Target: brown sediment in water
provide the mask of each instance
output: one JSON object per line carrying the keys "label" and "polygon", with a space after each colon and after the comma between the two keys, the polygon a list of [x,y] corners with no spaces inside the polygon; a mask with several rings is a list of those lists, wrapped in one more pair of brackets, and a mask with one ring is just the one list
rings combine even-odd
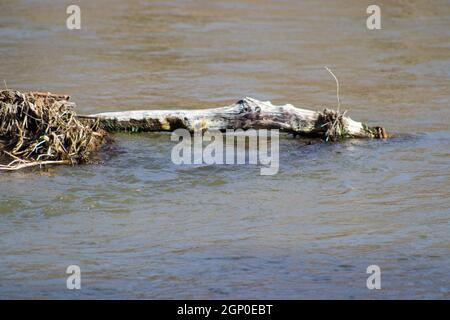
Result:
{"label": "brown sediment in water", "polygon": [[97,122],[84,123],[79,120],[74,110],[75,104],[69,101],[69,96],[38,92],[31,92],[23,93],[11,90],[2,90],[0,94],[0,152],[2,161],[0,165],[0,170],[14,170],[38,165],[53,164],[73,164],[88,163],[92,161],[95,154],[103,144],[107,143],[107,137],[105,132],[99,128]]}

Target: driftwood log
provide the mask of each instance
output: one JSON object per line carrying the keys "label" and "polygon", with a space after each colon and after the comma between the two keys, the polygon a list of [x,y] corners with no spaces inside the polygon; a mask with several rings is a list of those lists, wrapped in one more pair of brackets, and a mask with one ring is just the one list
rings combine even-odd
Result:
{"label": "driftwood log", "polygon": [[248,97],[229,106],[219,108],[187,110],[149,110],[112,112],[100,113],[87,116],[80,116],[81,119],[98,121],[101,128],[107,131],[148,131],[173,131],[180,128],[186,129],[192,132],[196,130],[215,130],[224,131],[228,129],[278,129],[282,132],[289,133],[297,136],[322,138],[326,140],[336,140],[344,138],[370,138],[383,139],[388,137],[384,127],[370,127],[363,123],[355,121],[341,113],[332,110],[314,111],[297,108],[289,104],[277,106],[268,101],[264,102]]}
{"label": "driftwood log", "polygon": [[316,137],[326,140],[337,140],[347,138],[371,138],[382,139],[387,138],[387,132],[381,127],[374,127],[355,121],[339,112],[339,102],[337,111],[326,109],[322,111],[313,111],[296,108],[290,104],[278,106],[251,98],[246,98],[226,107],[209,109],[124,111],[102,113],[85,116],[77,115],[73,109],[76,105],[69,101],[69,96],[38,92],[23,93],[12,90],[0,90],[0,170],[13,170],[50,164],[74,164],[95,162],[95,154],[104,145],[110,141],[106,132],[125,131],[172,131],[182,128],[192,131],[220,130],[275,129],[295,136]]}

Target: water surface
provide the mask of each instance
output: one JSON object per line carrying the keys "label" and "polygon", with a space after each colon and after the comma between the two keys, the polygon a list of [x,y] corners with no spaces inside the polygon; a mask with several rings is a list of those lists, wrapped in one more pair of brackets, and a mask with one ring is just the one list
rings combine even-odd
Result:
{"label": "water surface", "polygon": [[[383,30],[369,31],[365,26],[367,2],[363,1],[170,1],[79,1],[82,13],[82,30],[67,30],[65,25],[67,1],[28,1],[0,2],[0,77],[9,88],[71,94],[81,114],[123,110],[187,107],[202,108],[228,105],[245,96],[312,109],[335,106],[335,82],[323,68],[327,64],[340,79],[342,104],[352,118],[385,127],[396,136],[388,141],[350,141],[340,144],[306,144],[287,136],[280,140],[280,172],[274,176],[261,176],[257,165],[176,166],[170,161],[171,143],[167,134],[116,135],[116,154],[105,156],[104,164],[53,168],[40,172],[17,172],[0,174],[0,298],[365,298],[431,298],[446,299],[450,297],[449,155],[450,6],[448,1],[381,1]],[[378,264],[382,271],[382,290],[371,291],[366,288],[366,266]],[[82,290],[67,290],[65,269],[72,264],[81,266]]]}

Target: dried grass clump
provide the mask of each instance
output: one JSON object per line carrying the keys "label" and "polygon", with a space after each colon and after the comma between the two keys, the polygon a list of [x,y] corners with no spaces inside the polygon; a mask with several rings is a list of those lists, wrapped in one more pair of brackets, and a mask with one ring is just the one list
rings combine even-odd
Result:
{"label": "dried grass clump", "polygon": [[0,94],[0,154],[7,163],[0,164],[0,170],[15,170],[32,166],[50,164],[78,164],[91,162],[93,154],[104,144],[106,136],[104,132],[99,129],[97,122],[84,123],[79,120],[73,109],[75,104],[68,101],[70,96],[58,95],[47,93],[33,92],[23,93],[11,90],[2,90]]}
{"label": "dried grass clump", "polygon": [[325,141],[336,141],[345,138],[347,133],[344,125],[343,121],[346,111],[342,113],[341,112],[328,109],[324,109],[319,115],[318,123],[322,125],[320,126],[325,129],[324,136]]}

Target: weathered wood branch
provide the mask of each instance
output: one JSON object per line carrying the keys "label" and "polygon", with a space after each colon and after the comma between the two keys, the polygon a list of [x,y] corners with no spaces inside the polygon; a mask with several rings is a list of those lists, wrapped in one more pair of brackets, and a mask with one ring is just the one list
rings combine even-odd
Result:
{"label": "weathered wood branch", "polygon": [[371,127],[355,121],[336,111],[326,109],[320,112],[296,108],[291,105],[278,106],[250,98],[246,98],[226,107],[212,109],[127,111],[95,114],[88,116],[78,116],[73,109],[75,104],[68,101],[70,96],[38,92],[23,93],[11,90],[0,90],[0,171],[7,171],[52,164],[65,164],[90,163],[93,159],[93,155],[104,145],[110,141],[104,130],[109,131],[173,131],[182,127],[190,131],[254,129],[278,129],[282,132],[308,137],[319,137],[329,141],[344,138],[387,138],[386,131],[380,127]]}
{"label": "weathered wood branch", "polygon": [[270,102],[264,102],[251,98],[246,98],[226,107],[210,109],[182,110],[153,110],[110,112],[95,114],[87,116],[80,116],[81,118],[98,120],[101,127],[108,131],[173,131],[179,128],[183,128],[192,132],[196,130],[217,130],[224,131],[228,129],[278,129],[283,132],[306,137],[318,137],[333,140],[344,138],[387,138],[387,134],[383,127],[370,127],[335,111],[326,109],[320,112],[297,108],[289,104],[281,106],[274,105]]}

